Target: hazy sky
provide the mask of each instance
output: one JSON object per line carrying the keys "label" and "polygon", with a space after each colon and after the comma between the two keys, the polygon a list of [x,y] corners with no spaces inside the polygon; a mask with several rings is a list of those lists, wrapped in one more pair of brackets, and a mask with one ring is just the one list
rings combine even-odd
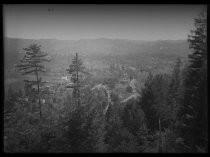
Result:
{"label": "hazy sky", "polygon": [[18,38],[41,39],[49,38],[60,39],[70,39],[76,40],[81,39],[104,38],[132,39],[149,40],[186,39],[190,31],[193,27],[193,18],[197,17],[203,6],[201,5],[66,5],[29,5],[17,4],[15,5],[4,5],[4,30],[5,36]]}

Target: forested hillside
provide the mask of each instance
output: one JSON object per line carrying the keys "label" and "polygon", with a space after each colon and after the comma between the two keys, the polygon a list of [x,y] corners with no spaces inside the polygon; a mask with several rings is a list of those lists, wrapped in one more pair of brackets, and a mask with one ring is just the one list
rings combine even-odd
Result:
{"label": "forested hillside", "polygon": [[195,20],[195,26],[187,40],[145,41],[117,39],[87,39],[75,41],[69,41],[53,39],[42,39],[38,40],[5,38],[4,52],[5,62],[4,72],[5,76],[4,125],[4,151],[12,153],[28,152],[43,153],[49,152],[58,153],[80,153],[87,152],[102,153],[106,152],[145,153],[201,153],[208,152],[207,73],[207,28],[206,15],[202,13]]}
{"label": "forested hillside", "polygon": [[[44,52],[48,53],[51,58],[51,62],[46,63],[45,65],[48,72],[43,75],[49,80],[60,79],[62,75],[66,75],[64,69],[68,66],[72,59],[75,52],[78,52],[85,65],[87,69],[93,73],[97,72],[97,76],[101,77],[105,77],[104,72],[109,71],[110,68],[114,66],[117,72],[122,71],[121,67],[124,66],[127,71],[125,72],[134,73],[137,75],[141,75],[139,71],[143,72],[142,77],[150,71],[156,72],[160,71],[165,72],[169,72],[173,65],[173,64],[178,57],[181,57],[184,63],[186,61],[187,55],[190,51],[188,42],[183,40],[173,41],[158,41],[150,42],[134,40],[106,39],[95,39],[86,40],[70,41],[51,39],[42,39],[38,40],[26,39],[21,39],[5,38],[5,44],[4,48],[5,52],[4,58],[6,85],[6,89],[8,86],[15,87],[14,89],[19,89],[23,86],[21,82],[25,79],[17,71],[15,67],[19,61],[24,55],[23,48],[33,43],[41,45]],[[104,71],[103,73],[98,71]]]}

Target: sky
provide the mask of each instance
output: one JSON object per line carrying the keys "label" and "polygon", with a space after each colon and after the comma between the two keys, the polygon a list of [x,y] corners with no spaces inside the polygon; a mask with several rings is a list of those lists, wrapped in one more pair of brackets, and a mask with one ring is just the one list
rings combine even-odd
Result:
{"label": "sky", "polygon": [[5,37],[32,39],[54,39],[69,40],[90,39],[103,38],[120,39],[143,40],[153,41],[156,40],[172,40],[187,39],[190,30],[194,28],[194,18],[198,16],[204,5],[125,5],[83,5],[79,5],[67,4],[63,5],[37,4],[9,4],[3,6],[4,33]]}

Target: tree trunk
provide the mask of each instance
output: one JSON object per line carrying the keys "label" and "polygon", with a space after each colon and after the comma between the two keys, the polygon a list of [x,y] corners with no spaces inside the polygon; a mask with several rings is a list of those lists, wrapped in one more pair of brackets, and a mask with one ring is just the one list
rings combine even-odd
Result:
{"label": "tree trunk", "polygon": [[77,105],[78,107],[80,103],[79,100],[80,96],[79,87],[79,75],[78,77],[79,73],[78,75],[79,67],[78,59],[78,55],[76,52],[76,62],[77,66],[76,71],[76,75],[77,85],[76,89],[77,101]]}
{"label": "tree trunk", "polygon": [[159,117],[159,153],[162,153],[162,142],[161,129],[161,122]]}
{"label": "tree trunk", "polygon": [[37,68],[36,66],[36,74],[37,80],[38,94],[39,103],[40,113],[40,119],[42,117],[41,106],[40,95],[39,84],[39,80]]}

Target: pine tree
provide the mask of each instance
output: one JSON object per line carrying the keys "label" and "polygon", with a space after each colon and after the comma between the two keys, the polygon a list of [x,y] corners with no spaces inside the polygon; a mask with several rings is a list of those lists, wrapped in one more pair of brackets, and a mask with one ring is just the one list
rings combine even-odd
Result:
{"label": "pine tree", "polygon": [[80,105],[81,103],[81,95],[80,90],[84,85],[83,78],[82,74],[89,74],[85,71],[85,67],[82,64],[81,58],[80,60],[78,57],[78,55],[77,52],[72,61],[72,63],[67,70],[68,72],[71,76],[71,80],[72,84],[66,86],[66,88],[73,88],[73,92],[72,96],[76,101],[76,107],[74,111],[72,112],[71,117],[69,123],[69,129],[67,133],[68,134],[69,142],[71,146],[71,151],[74,152],[83,152],[88,149],[86,148],[84,148],[84,142],[87,137],[87,130],[84,129],[85,123],[85,118],[84,107]]}
{"label": "pine tree", "polygon": [[81,59],[78,58],[78,54],[76,52],[76,57],[75,55],[72,61],[72,63],[67,70],[71,76],[71,80],[73,84],[74,85],[68,85],[67,88],[73,88],[73,98],[75,98],[77,102],[77,106],[78,105],[81,103],[80,100],[80,88],[83,87],[82,77],[81,73],[86,74],[88,73],[86,71],[85,73],[85,68],[82,64],[82,63]]}
{"label": "pine tree", "polygon": [[154,108],[152,107],[156,102],[154,93],[152,89],[152,83],[154,78],[152,74],[150,72],[149,75],[146,80],[145,83],[144,88],[142,88],[141,93],[140,103],[139,103],[145,115],[147,127],[152,131],[155,131],[156,128],[158,128],[158,121],[156,116],[156,112]]}
{"label": "pine tree", "polygon": [[36,78],[36,80],[35,81],[29,80],[25,80],[25,82],[26,84],[37,85],[37,90],[36,94],[37,94],[39,100],[40,116],[40,117],[42,116],[41,107],[40,95],[40,91],[41,77],[39,77],[39,73],[42,72],[46,72],[46,70],[42,63],[47,61],[47,62],[51,61],[47,58],[47,54],[45,52],[41,51],[41,45],[38,46],[37,44],[32,44],[26,48],[23,48],[24,52],[25,50],[25,54],[23,58],[23,59],[20,60],[21,63],[17,65],[17,67],[19,71],[22,75],[35,74]]}
{"label": "pine tree", "polygon": [[182,63],[180,58],[178,58],[174,67],[171,79],[169,86],[169,88],[167,100],[167,104],[169,108],[169,117],[171,125],[170,125],[173,130],[174,130],[174,128],[175,122],[177,118],[177,114],[179,107],[180,100],[181,98],[181,94],[182,94],[180,90],[181,82],[181,67]]}
{"label": "pine tree", "polygon": [[207,129],[208,125],[207,116],[207,75],[206,77],[207,69],[207,25],[206,12],[204,9],[199,16],[194,22],[195,26],[195,30],[192,30],[188,40],[190,44],[190,48],[192,49],[193,53],[189,57],[189,64],[185,80],[184,82],[185,86],[185,90],[183,103],[182,108],[180,111],[180,115],[183,125],[181,128],[181,132],[182,136],[185,140],[185,144],[189,146],[192,149],[189,151],[197,151],[196,147],[203,147],[207,149],[207,139],[208,133]]}

